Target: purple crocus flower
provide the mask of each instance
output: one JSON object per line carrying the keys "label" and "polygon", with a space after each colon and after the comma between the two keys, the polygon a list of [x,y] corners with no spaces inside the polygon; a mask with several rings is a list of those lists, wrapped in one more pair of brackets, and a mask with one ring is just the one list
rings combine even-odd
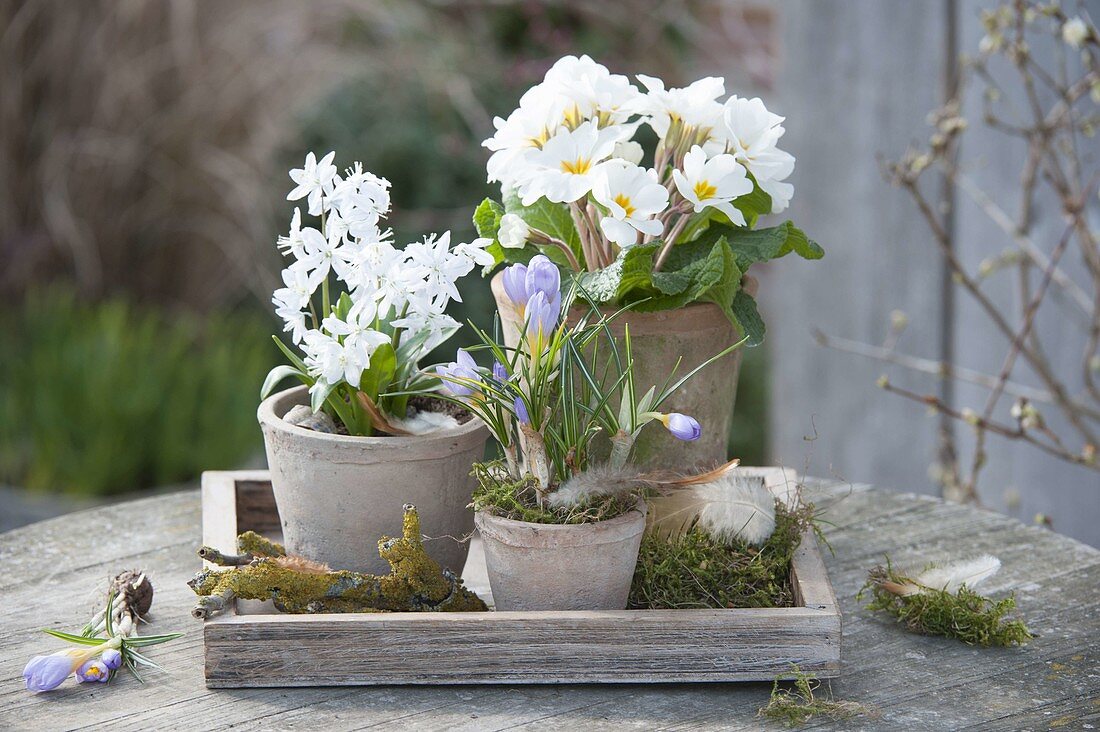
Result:
{"label": "purple crocus flower", "polygon": [[506,368],[503,364],[495,360],[492,367],[492,374],[495,380],[502,383],[508,381],[508,376]]}
{"label": "purple crocus flower", "polygon": [[528,297],[526,286],[526,281],[528,270],[527,266],[523,264],[518,263],[505,268],[502,273],[503,286],[508,297],[516,307],[522,308],[526,304]]}
{"label": "purple crocus flower", "polygon": [[117,670],[122,664],[122,655],[120,651],[112,648],[104,651],[100,658],[103,664],[110,670]]}
{"label": "purple crocus flower", "polygon": [[80,660],[68,651],[61,651],[50,655],[41,655],[33,657],[24,668],[23,676],[27,689],[35,693],[51,690],[57,687],[70,675],[74,672],[74,665]]}
{"label": "purple crocus flower", "polygon": [[529,424],[530,422],[529,414],[525,404],[521,397],[516,397],[514,401],[514,409],[517,418],[521,424]]}
{"label": "purple crocus flower", "polygon": [[527,321],[526,331],[529,345],[532,353],[541,353],[551,333],[557,324],[561,309],[560,294],[551,301],[544,292],[540,291],[533,294],[529,300],[525,310]]}
{"label": "purple crocus flower", "polygon": [[525,288],[528,299],[537,292],[543,292],[548,298],[552,298],[556,295],[560,296],[561,281],[559,268],[546,255],[537,255],[530,260],[527,268],[525,280]]}
{"label": "purple crocus flower", "polygon": [[80,667],[76,673],[77,682],[106,682],[110,675],[110,670],[104,662],[97,660],[89,660]]}
{"label": "purple crocus flower", "polygon": [[444,381],[445,387],[453,396],[466,397],[474,394],[474,388],[466,383],[451,381],[452,378],[471,381],[480,381],[480,376],[477,370],[476,362],[466,351],[459,349],[456,354],[456,361],[448,364],[437,367],[436,373]]}
{"label": "purple crocus flower", "polygon": [[674,437],[686,441],[693,441],[698,439],[701,435],[702,430],[699,422],[692,417],[679,413],[672,413],[660,416],[660,420]]}

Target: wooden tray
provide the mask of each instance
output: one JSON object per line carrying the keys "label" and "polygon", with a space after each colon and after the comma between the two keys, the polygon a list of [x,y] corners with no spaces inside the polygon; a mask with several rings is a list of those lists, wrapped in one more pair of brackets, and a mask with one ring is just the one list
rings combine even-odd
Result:
{"label": "wooden tray", "polygon": [[[564,611],[464,613],[384,613],[293,615],[280,613],[268,602],[236,601],[234,608],[204,622],[205,682],[211,688],[397,684],[506,683],[605,683],[765,681],[791,677],[792,663],[823,678],[840,674],[841,617],[814,535],[808,532],[794,558],[791,575],[797,607],[766,609],[622,611],[612,612]],[[237,534],[250,529],[275,540],[281,538],[281,527],[266,471],[204,473],[202,481],[203,544],[235,554]],[[480,544],[475,536],[463,577],[467,585],[491,602]],[[746,468],[764,474],[769,488],[781,496],[798,480],[792,472],[777,468]]]}

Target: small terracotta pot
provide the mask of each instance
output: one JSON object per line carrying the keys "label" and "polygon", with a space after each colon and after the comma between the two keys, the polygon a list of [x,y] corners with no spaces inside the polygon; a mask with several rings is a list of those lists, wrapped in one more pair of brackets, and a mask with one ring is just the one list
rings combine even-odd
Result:
{"label": "small terracotta pot", "polygon": [[[645,468],[661,468],[685,471],[710,468],[726,460],[741,359],[740,348],[699,372],[659,407],[662,412],[679,412],[694,417],[702,427],[702,436],[694,442],[682,442],[674,438],[658,423],[654,422],[644,428],[634,448],[633,463]],[[696,303],[678,309],[653,312],[625,312],[610,325],[618,340],[629,325],[636,383],[640,396],[652,385],[662,386],[680,360],[677,379],[738,340],[735,330],[720,308],[710,303]],[[498,273],[490,283],[498,307],[504,339],[509,348],[515,348],[524,321],[504,291],[502,275]],[[570,312],[570,319],[580,318],[588,310],[576,304]],[[756,281],[745,277],[744,286],[753,295],[756,290]],[[608,314],[613,314],[618,308],[602,308]]]}
{"label": "small terracotta pot", "polygon": [[280,392],[261,402],[257,415],[263,432],[273,491],[283,528],[283,540],[289,552],[327,563],[332,567],[387,575],[390,566],[378,556],[377,542],[383,536],[401,536],[404,503],[416,504],[424,533],[432,538],[424,542],[429,555],[443,566],[461,574],[469,543],[459,541],[473,529],[473,512],[468,508],[475,482],[471,475],[471,465],[482,458],[489,430],[476,418],[455,429],[416,437],[364,437],[328,434],[288,424],[282,417],[294,406],[309,403],[308,390],[303,386]]}
{"label": "small terracotta pot", "polygon": [[529,523],[495,516],[485,511],[475,512],[475,523],[482,537],[489,580],[496,610],[625,610],[645,526],[646,504],[640,498],[637,508],[613,519],[593,523],[568,525]]}

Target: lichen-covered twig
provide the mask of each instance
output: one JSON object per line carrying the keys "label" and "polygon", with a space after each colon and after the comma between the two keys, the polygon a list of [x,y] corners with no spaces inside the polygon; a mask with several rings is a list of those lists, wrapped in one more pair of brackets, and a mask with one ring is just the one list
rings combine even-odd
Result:
{"label": "lichen-covered twig", "polygon": [[[869,591],[872,601],[866,606],[868,610],[886,612],[912,632],[928,635],[938,635],[957,639],[971,645],[990,646],[1022,645],[1033,637],[1021,620],[1005,620],[1005,616],[1015,608],[1015,599],[1011,596],[996,601],[990,600],[964,584],[953,591],[928,587],[909,576],[897,571],[888,560],[886,566],[875,566],[868,574],[867,582],[856,596],[859,602]],[[920,586],[920,592],[911,592],[913,586]]]}
{"label": "lichen-covered twig", "polygon": [[[284,548],[249,531],[238,538],[239,556],[227,556],[213,550],[205,552],[204,558],[216,563],[219,558],[233,568],[226,570],[202,570],[189,584],[200,598],[192,614],[201,619],[225,609],[231,599],[272,599],[279,610],[291,613],[406,611],[484,611],[488,608],[452,571],[443,568],[426,553],[422,543],[419,519],[415,506],[404,506],[403,535],[399,538],[382,538],[379,542],[379,555],[392,566],[390,575],[374,575],[345,571],[333,571],[298,557],[286,556]],[[245,554],[255,557],[245,566],[236,565]]]}

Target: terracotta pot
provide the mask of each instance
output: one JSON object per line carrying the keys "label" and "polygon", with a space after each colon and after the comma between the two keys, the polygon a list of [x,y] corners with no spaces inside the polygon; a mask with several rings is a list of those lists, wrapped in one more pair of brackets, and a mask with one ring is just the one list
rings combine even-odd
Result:
{"label": "terracotta pot", "polygon": [[[659,408],[664,412],[679,412],[695,417],[702,427],[702,436],[694,442],[682,442],[674,438],[657,422],[644,427],[635,447],[633,462],[647,468],[663,468],[686,471],[698,468],[710,468],[726,460],[742,350],[738,349],[699,372]],[[635,382],[640,396],[652,385],[663,385],[679,359],[678,378],[735,342],[737,338],[735,330],[719,307],[709,303],[695,303],[679,309],[654,312],[626,312],[613,321],[611,330],[619,338],[629,325],[635,367]],[[504,291],[502,275],[498,273],[492,280],[491,286],[498,307],[504,339],[509,347],[515,347],[523,321]],[[579,317],[588,311],[576,304],[570,314],[571,319]],[[756,282],[746,277],[745,289],[755,293]],[[617,310],[604,308],[610,314]]]}
{"label": "terracotta pot", "polygon": [[506,519],[480,510],[475,515],[475,523],[483,541],[488,575],[496,610],[625,610],[645,526],[646,502],[639,500],[638,507],[619,517],[595,523],[562,525],[531,523]]}
{"label": "terracotta pot", "polygon": [[416,504],[426,536],[425,548],[441,565],[461,574],[469,543],[457,541],[473,530],[473,515],[468,506],[475,483],[470,474],[472,464],[482,458],[488,431],[479,420],[472,420],[456,429],[417,437],[363,437],[327,434],[289,424],[281,418],[295,405],[309,403],[307,388],[303,386],[276,393],[261,403],[257,414],[263,432],[273,491],[283,528],[283,540],[289,552],[327,563],[333,568],[387,574],[390,566],[378,557],[377,542],[383,536],[401,536],[404,503]]}

